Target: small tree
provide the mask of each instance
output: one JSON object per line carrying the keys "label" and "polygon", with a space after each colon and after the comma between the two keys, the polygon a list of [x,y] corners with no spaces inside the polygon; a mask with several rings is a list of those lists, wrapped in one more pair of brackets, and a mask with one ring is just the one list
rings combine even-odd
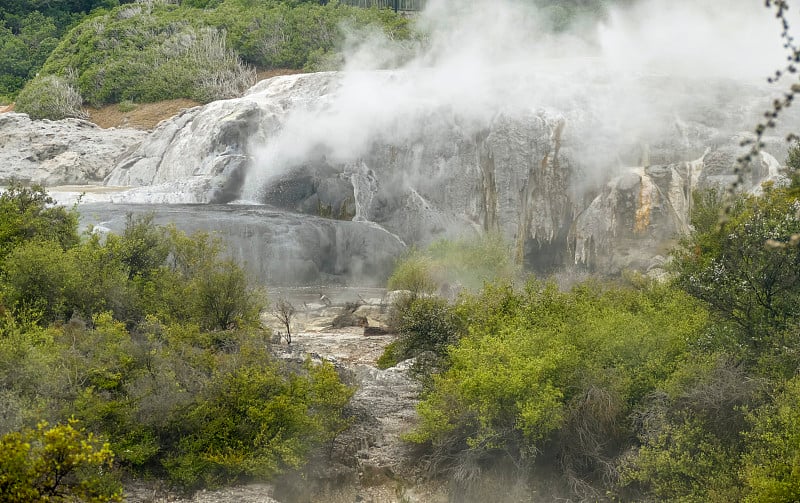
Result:
{"label": "small tree", "polygon": [[411,292],[414,297],[424,294],[429,294],[436,291],[437,286],[432,273],[433,265],[431,260],[421,252],[414,248],[403,257],[399,259],[392,274],[387,281],[387,289],[392,290],[407,290]]}
{"label": "small tree", "polygon": [[289,301],[282,297],[276,302],[274,309],[274,314],[286,329],[286,333],[283,338],[286,340],[287,344],[291,344],[292,337],[291,336],[291,327],[290,329],[291,322],[296,313],[295,307]]}

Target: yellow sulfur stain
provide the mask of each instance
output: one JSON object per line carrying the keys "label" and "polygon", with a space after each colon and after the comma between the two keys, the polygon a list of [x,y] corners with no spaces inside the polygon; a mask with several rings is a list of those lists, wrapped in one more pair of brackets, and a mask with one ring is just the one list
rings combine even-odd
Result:
{"label": "yellow sulfur stain", "polygon": [[640,178],[640,187],[638,204],[635,215],[634,230],[635,233],[642,233],[646,231],[650,224],[651,218],[652,201],[654,190],[654,186],[651,179],[642,171]]}

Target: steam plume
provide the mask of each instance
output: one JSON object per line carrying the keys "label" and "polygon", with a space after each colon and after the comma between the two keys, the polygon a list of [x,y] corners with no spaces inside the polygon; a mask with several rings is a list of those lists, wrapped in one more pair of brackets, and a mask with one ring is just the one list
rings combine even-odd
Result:
{"label": "steam plume", "polygon": [[[420,120],[449,121],[469,135],[487,126],[499,114],[513,114],[528,110],[543,110],[565,115],[568,123],[583,123],[575,156],[598,179],[606,178],[614,166],[631,161],[619,157],[630,145],[656,143],[686,119],[709,125],[719,118],[714,115],[719,109],[744,109],[734,124],[713,124],[733,132],[750,130],[770,100],[769,93],[779,93],[781,88],[765,89],[767,76],[785,61],[779,38],[779,26],[760,2],[753,0],[645,0],[610,10],[603,19],[578,19],[565,31],[554,31],[547,15],[527,2],[508,0],[432,0],[416,22],[425,37],[415,48],[370,34],[355,34],[348,40],[345,71],[337,76],[335,89],[311,107],[293,111],[280,133],[256,150],[255,170],[248,176],[245,198],[255,198],[263,181],[303,163],[322,158],[331,163],[355,163],[372,146],[379,142],[402,143],[419,129]],[[378,70],[389,65],[400,65],[394,70]]]}

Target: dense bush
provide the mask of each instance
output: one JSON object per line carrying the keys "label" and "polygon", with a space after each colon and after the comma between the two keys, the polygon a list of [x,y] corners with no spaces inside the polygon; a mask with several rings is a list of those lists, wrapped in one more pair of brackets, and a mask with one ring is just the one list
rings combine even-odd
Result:
{"label": "dense bush", "polygon": [[[94,451],[93,433],[107,438],[116,455],[114,466],[139,474],[155,474],[187,489],[256,477],[269,478],[285,470],[300,467],[311,452],[329,442],[348,425],[341,412],[352,394],[329,363],[290,364],[272,358],[268,349],[269,333],[261,327],[259,315],[267,300],[236,263],[222,257],[222,242],[206,234],[186,235],[173,228],[156,227],[150,216],[129,218],[123,234],[77,236],[75,212],[56,207],[43,190],[14,184],[0,196],[0,249],[3,253],[0,285],[0,434],[8,433],[6,450],[0,449],[0,497],[6,490],[22,495],[22,501],[62,501],[36,496],[52,467],[39,459],[53,449],[45,447],[42,455],[30,429],[39,421],[62,422],[74,417],[87,429],[72,459],[83,464],[81,455],[106,464],[110,457],[109,447]],[[71,485],[62,495],[76,494],[90,502],[120,499],[115,485],[97,485],[90,465],[75,468],[76,478],[62,479]],[[35,433],[47,437],[69,433],[64,449],[73,449],[77,433],[59,426],[52,431]],[[103,459],[89,456],[100,451]],[[96,492],[109,487],[113,492]]]}
{"label": "dense bush", "polygon": [[75,420],[67,423],[51,427],[45,422],[39,423],[36,429],[27,429],[21,432],[9,433],[0,437],[0,499],[7,503],[29,503],[33,502],[64,503],[78,500],[93,503],[123,501],[120,484],[106,473],[111,468],[114,456],[108,444],[99,442],[93,435],[75,427]]}
{"label": "dense bush", "polygon": [[762,369],[768,373],[775,372],[793,374],[797,371],[797,360],[779,362],[790,347],[793,355],[798,349],[796,336],[800,311],[800,247],[793,236],[800,234],[800,201],[793,194],[794,188],[767,188],[762,197],[742,196],[732,203],[726,220],[717,225],[707,211],[699,213],[703,221],[695,220],[696,231],[676,254],[675,269],[678,275],[678,284],[691,294],[707,303],[720,320],[719,333],[728,336],[715,338],[719,347],[740,348],[742,358],[752,364],[762,359]]}
{"label": "dense bush", "polygon": [[0,258],[4,258],[14,247],[31,240],[51,240],[56,242],[65,250],[77,244],[79,239],[77,232],[78,220],[77,213],[55,205],[55,201],[48,195],[43,187],[39,185],[27,187],[16,181],[10,181],[0,196]]}
{"label": "dense bush", "polygon": [[391,319],[391,330],[400,337],[385,350],[378,363],[380,367],[387,368],[401,361],[427,353],[428,358],[423,365],[437,367],[447,364],[445,360],[448,347],[456,343],[463,331],[463,324],[454,307],[449,305],[447,301],[441,298],[426,296],[408,296],[398,300],[392,308]]}
{"label": "dense bush", "polygon": [[392,274],[388,280],[387,287],[391,290],[409,290],[415,295],[439,291],[451,297],[463,288],[471,290],[479,289],[485,281],[512,280],[518,273],[518,269],[511,258],[511,251],[501,236],[491,234],[470,239],[448,240],[437,241],[424,250],[413,249],[398,261]]}
{"label": "dense bush", "polygon": [[256,81],[253,66],[264,68],[286,67],[299,69],[305,66],[314,51],[333,52],[344,38],[339,27],[346,20],[355,25],[379,24],[398,36],[407,36],[406,21],[388,11],[358,9],[331,2],[324,5],[313,3],[260,2],[256,3],[237,0],[199,4],[184,3],[180,5],[146,3],[121,6],[107,12],[100,12],[86,19],[63,38],[43,67],[43,75],[63,75],[69,67],[78,71],[78,89],[85,100],[96,105],[125,101],[148,102],[181,97],[205,102],[239,95]]}
{"label": "dense bush", "polygon": [[[471,309],[459,309],[448,304],[448,300],[452,300],[462,291],[477,290],[486,282],[498,282],[509,281],[518,274],[518,269],[511,259],[511,252],[500,236],[490,235],[470,239],[436,241],[423,251],[412,249],[398,260],[387,282],[388,290],[406,290],[410,294],[399,298],[392,308],[390,324],[392,331],[401,336],[386,349],[378,363],[385,368],[407,359],[426,354],[424,362],[419,362],[421,366],[436,368],[446,365],[446,354],[448,346],[456,343],[464,329],[463,315]],[[435,293],[441,294],[444,298],[431,297]],[[477,312],[480,306],[473,306]],[[463,305],[467,299],[461,299]]]}
{"label": "dense bush", "polygon": [[4,96],[10,99],[22,88],[26,81],[34,77],[36,73],[56,46],[61,33],[52,20],[35,11],[20,18],[17,28],[13,30],[8,21],[4,22],[4,17],[0,16],[0,98]]}
{"label": "dense bush", "polygon": [[[765,187],[761,197],[742,195],[727,203],[714,192],[696,194],[692,233],[675,252],[675,282],[658,286],[631,275],[621,284],[587,282],[564,293],[551,284],[529,282],[521,292],[504,282],[488,283],[479,294],[462,293],[453,305],[425,296],[409,296],[397,309],[410,322],[380,360],[385,366],[407,356],[411,346],[441,356],[429,370],[418,428],[407,437],[426,446],[430,469],[448,475],[465,496],[483,487],[485,474],[501,466],[512,480],[524,480],[546,498],[687,501],[791,501],[798,497],[797,379],[800,290],[800,207],[797,181],[788,188]],[[400,264],[397,278],[435,278],[438,261],[428,251]],[[458,330],[437,330],[456,319]]]}
{"label": "dense bush", "polygon": [[707,321],[706,312],[686,295],[666,287],[653,286],[637,289],[586,283],[567,293],[559,292],[555,285],[531,282],[520,293],[507,286],[490,286],[475,298],[463,300],[462,316],[468,323],[468,334],[448,349],[449,368],[434,378],[434,387],[419,406],[421,422],[411,439],[431,445],[433,458],[463,483],[476,480],[483,464],[509,457],[517,467],[533,466],[538,457],[559,460],[564,477],[595,482],[613,479],[612,462],[626,447],[635,429],[628,419],[637,405],[666,382],[688,353],[688,342],[700,335]]}
{"label": "dense bush", "polygon": [[398,260],[392,273],[387,282],[387,288],[390,290],[407,290],[414,296],[422,294],[429,294],[436,291],[437,285],[433,277],[432,269],[433,265],[429,258],[424,255],[416,249],[413,249]]}
{"label": "dense bush", "polygon": [[6,0],[0,4],[0,105],[5,101],[12,101],[28,80],[33,79],[68,28],[79,21],[94,9],[114,7],[133,0],[64,0],[56,2],[48,2],[21,0]]}
{"label": "dense bush", "polygon": [[743,473],[747,486],[750,490],[745,501],[753,503],[773,503],[800,500],[800,378],[794,377],[788,381],[772,403],[768,403],[753,413],[749,418],[753,429],[747,434],[750,441],[744,457],[745,461]]}
{"label": "dense bush", "polygon": [[59,120],[67,118],[80,118],[84,119],[88,117],[87,113],[81,109],[83,99],[71,82],[72,79],[67,79],[53,75],[48,75],[41,77],[37,77],[28,84],[17,97],[15,111],[28,114],[32,119],[42,119]]}

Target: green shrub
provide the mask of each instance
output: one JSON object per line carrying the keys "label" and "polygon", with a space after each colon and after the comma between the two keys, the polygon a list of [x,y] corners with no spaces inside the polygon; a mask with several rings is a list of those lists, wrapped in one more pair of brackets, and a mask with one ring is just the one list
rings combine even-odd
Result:
{"label": "green shrub", "polygon": [[82,108],[83,100],[79,92],[72,84],[71,80],[54,75],[47,75],[36,78],[27,84],[17,97],[15,111],[28,114],[32,119],[42,119],[59,120],[67,118],[78,118],[85,119],[89,116]]}
{"label": "green shrub", "polygon": [[219,2],[185,2],[179,5],[145,3],[120,6],[108,12],[99,12],[87,18],[64,37],[42,68],[43,75],[60,75],[69,67],[77,70],[80,93],[87,102],[98,105],[129,100],[141,103],[174,98],[189,98],[205,102],[239,95],[255,82],[255,72],[249,65],[265,68],[287,67],[301,69],[314,51],[335,51],[343,38],[339,26],[347,18],[357,25],[378,24],[397,36],[408,36],[407,21],[393,13],[353,8],[334,2],[323,5],[308,3],[292,5],[281,2],[243,2],[236,0],[226,0]]}
{"label": "green shrub", "polygon": [[700,421],[694,418],[684,418],[681,422],[665,424],[655,435],[646,439],[645,444],[638,450],[635,461],[635,470],[625,473],[626,481],[635,480],[647,485],[647,494],[651,494],[661,501],[673,501],[721,503],[741,500],[741,485],[738,479],[738,453],[737,446],[727,443],[718,437]]}
{"label": "green shrub", "polygon": [[171,227],[166,237],[170,260],[158,270],[158,277],[143,278],[136,283],[148,311],[165,322],[192,323],[208,330],[225,330],[233,328],[260,328],[259,312],[267,305],[266,296],[238,264],[221,257],[222,241],[205,233],[198,233],[189,237]]}
{"label": "green shrub", "polygon": [[424,255],[415,249],[413,249],[398,261],[392,273],[387,282],[387,288],[390,290],[408,290],[414,295],[431,293],[435,291],[437,286],[432,275],[432,262]]}
{"label": "green shrub", "polygon": [[15,313],[38,313],[39,322],[45,324],[58,320],[68,319],[70,313],[68,307],[69,302],[66,296],[69,286],[74,283],[77,272],[65,253],[57,243],[50,241],[31,241],[20,245],[10,252],[2,265],[4,287],[3,292],[5,300]]}
{"label": "green shrub", "polygon": [[512,260],[511,249],[501,235],[493,233],[470,239],[443,240],[433,243],[425,252],[436,265],[434,269],[439,284],[460,285],[471,290],[476,290],[482,287],[484,282],[509,281],[513,280],[518,271]]}
{"label": "green shrub", "polygon": [[484,282],[501,281],[510,281],[517,275],[518,269],[511,259],[510,249],[499,235],[490,234],[471,239],[443,240],[435,242],[423,251],[413,249],[397,261],[395,268],[387,283],[387,288],[391,290],[409,290],[415,295],[440,291],[452,296],[463,288],[474,291],[480,288]]}
{"label": "green shrub", "polygon": [[419,406],[420,424],[409,439],[430,445],[432,459],[462,482],[478,479],[481,468],[501,458],[511,461],[524,472],[531,469],[540,455],[546,465],[557,459],[564,484],[579,487],[613,480],[613,460],[628,448],[635,426],[630,420],[632,409],[665,384],[681,361],[686,359],[689,349],[688,342],[699,336],[707,322],[707,315],[689,296],[668,287],[650,286],[640,289],[590,283],[578,286],[570,292],[559,292],[555,285],[530,282],[522,292],[490,286],[474,299],[464,299],[457,309],[466,324],[466,334],[447,350],[449,367],[434,379],[432,388]]}
{"label": "green shrub", "polygon": [[339,382],[330,364],[326,363],[319,367],[306,364],[307,377],[296,375],[283,375],[277,366],[261,364],[244,365],[212,382],[209,387],[190,407],[186,414],[179,417],[180,424],[174,424],[180,433],[180,439],[172,455],[165,460],[165,466],[171,478],[187,488],[201,485],[217,485],[247,476],[267,480],[288,468],[297,468],[301,466],[314,445],[331,440],[346,423],[337,421],[352,392]]}
{"label": "green shrub", "polygon": [[76,422],[51,427],[45,422],[41,422],[35,430],[27,430],[17,433],[10,433],[0,437],[0,499],[7,503],[60,502],[66,503],[78,500],[94,503],[122,501],[122,492],[119,483],[108,475],[114,456],[108,444],[103,444],[92,434],[75,428]]}
{"label": "green shrub", "polygon": [[402,356],[401,345],[399,341],[393,341],[387,345],[381,355],[376,362],[377,369],[387,369],[396,365],[401,362],[403,358]]}
{"label": "green shrub", "polygon": [[433,297],[408,297],[398,301],[392,308],[391,319],[391,329],[399,335],[399,339],[386,349],[382,357],[384,363],[397,362],[417,356],[425,352],[430,352],[434,354],[437,361],[445,358],[448,346],[456,343],[463,332],[463,324],[456,314],[456,310],[448,304],[446,300]]}
{"label": "green shrub", "polygon": [[762,197],[741,195],[731,204],[728,219],[719,225],[709,225],[708,211],[704,212],[706,224],[697,226],[697,230],[675,254],[674,268],[678,274],[677,284],[692,295],[705,302],[727,328],[733,340],[727,339],[716,341],[719,348],[739,347],[741,351],[740,357],[751,365],[758,364],[765,373],[794,374],[797,367],[797,358],[785,358],[797,351],[794,334],[800,312],[800,247],[791,244],[794,235],[800,234],[800,201],[792,194],[791,189],[767,187]]}
{"label": "green shrub", "polygon": [[765,405],[752,413],[749,418],[753,429],[747,434],[749,442],[746,454],[743,473],[749,492],[744,500],[750,503],[773,503],[800,500],[800,378],[795,377],[787,381],[781,393],[776,396],[773,402]]}
{"label": "green shrub", "polygon": [[137,109],[137,104],[130,100],[124,100],[119,103],[117,108],[120,112],[125,113],[131,112]]}
{"label": "green shrub", "polygon": [[197,287],[197,309],[200,314],[201,327],[210,330],[225,330],[244,327],[257,327],[260,323],[259,315],[262,307],[266,304],[266,299],[258,290],[254,288],[249,280],[246,272],[237,264],[230,260],[224,260],[209,266],[203,275],[198,275],[195,280]]}
{"label": "green shrub", "polygon": [[750,378],[731,357],[711,358],[702,363],[702,355],[694,354],[694,360],[688,360],[680,365],[664,389],[641,403],[635,414],[640,444],[639,448],[624,459],[621,469],[623,486],[638,487],[640,494],[650,494],[661,500],[710,502],[742,501],[745,491],[742,476],[742,453],[748,450],[743,432],[749,429],[746,411],[758,406],[763,399],[764,382]]}
{"label": "green shrub", "polygon": [[12,180],[0,194],[0,258],[4,257],[15,247],[29,240],[54,240],[65,250],[77,244],[79,240],[77,231],[78,217],[76,212],[55,205],[55,200],[50,197],[42,186],[38,185],[27,187],[18,182]]}
{"label": "green shrub", "polygon": [[[15,184],[0,196],[0,241],[4,252],[0,280],[0,434],[34,424],[41,419],[56,421],[77,417],[88,430],[105,435],[117,453],[115,463],[132,473],[162,476],[186,489],[252,477],[271,477],[287,469],[301,466],[313,451],[326,445],[348,425],[341,412],[354,391],[342,383],[330,363],[293,365],[271,358],[266,343],[268,335],[260,325],[259,312],[266,299],[237,264],[221,257],[222,242],[202,232],[190,237],[175,229],[155,226],[152,216],[129,218],[123,235],[88,235],[78,244],[73,213],[54,207],[43,189],[27,189]],[[37,497],[21,465],[30,458],[24,434],[8,439],[8,452],[0,444],[0,500],[11,491],[23,501],[62,501]],[[86,492],[102,486],[86,486],[78,476],[76,485],[91,502],[117,498],[116,493]],[[93,437],[85,437],[82,447],[94,449]],[[7,453],[13,466],[4,472],[3,457]],[[92,475],[89,469],[79,468],[75,473]],[[51,469],[36,461],[34,468]],[[63,496],[68,499],[72,489],[64,489]]]}
{"label": "green shrub", "polygon": [[53,19],[47,17],[36,10],[23,16],[18,10],[18,25],[12,29],[11,23],[5,23],[0,15],[0,95],[14,96],[22,89],[26,81],[34,77],[51,52],[56,46],[62,31],[53,23]]}

